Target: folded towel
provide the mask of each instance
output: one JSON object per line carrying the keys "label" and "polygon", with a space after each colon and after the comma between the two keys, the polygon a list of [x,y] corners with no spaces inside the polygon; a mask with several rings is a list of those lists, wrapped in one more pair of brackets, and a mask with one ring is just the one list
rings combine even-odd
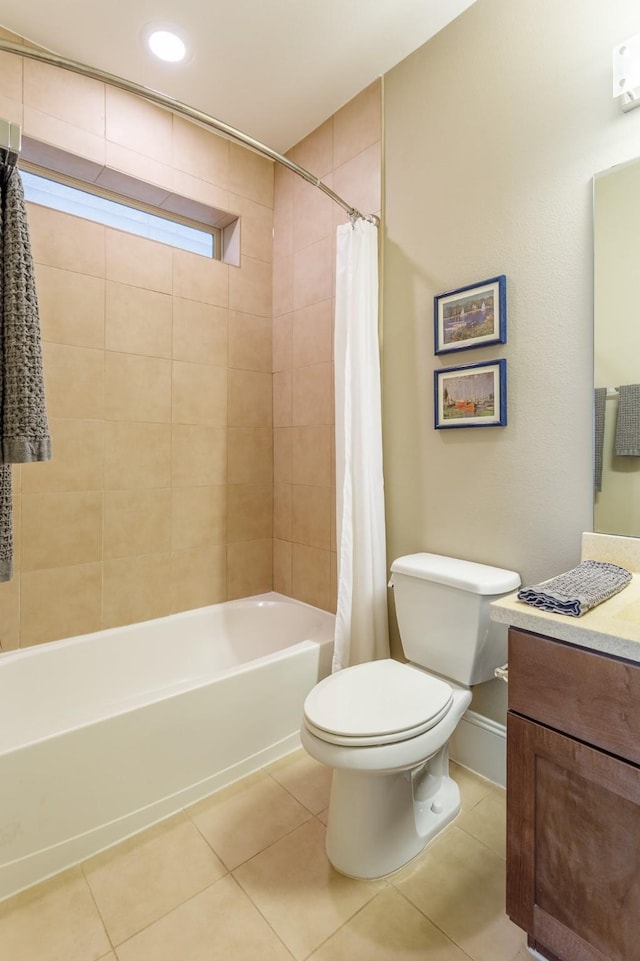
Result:
{"label": "folded towel", "polygon": [[603,455],[606,401],[607,387],[595,388],[594,397],[594,422],[595,426],[594,449],[594,490],[599,493],[602,489]]}
{"label": "folded towel", "polygon": [[536,585],[521,589],[517,594],[518,599],[543,610],[578,617],[597,605],[613,596],[629,584],[633,575],[626,569],[614,564],[590,560],[580,563],[576,568]]}
{"label": "folded towel", "polygon": [[619,456],[640,456],[640,384],[634,384],[619,387],[618,411],[617,416],[614,449],[615,454]]}

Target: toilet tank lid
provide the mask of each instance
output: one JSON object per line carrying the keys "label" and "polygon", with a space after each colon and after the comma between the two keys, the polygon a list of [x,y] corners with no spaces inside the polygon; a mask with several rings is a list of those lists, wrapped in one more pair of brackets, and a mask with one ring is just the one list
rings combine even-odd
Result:
{"label": "toilet tank lid", "polygon": [[481,595],[494,595],[505,594],[518,588],[521,583],[520,577],[516,572],[482,564],[436,554],[422,552],[404,556],[392,561],[391,572],[424,579]]}

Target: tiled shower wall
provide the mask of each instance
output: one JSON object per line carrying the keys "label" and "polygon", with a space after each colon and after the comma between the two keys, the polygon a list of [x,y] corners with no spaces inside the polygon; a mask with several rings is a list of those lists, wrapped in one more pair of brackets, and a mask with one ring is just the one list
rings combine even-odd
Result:
{"label": "tiled shower wall", "polygon": [[[322,607],[335,610],[336,584],[332,353],[336,226],[346,218],[339,207],[283,167],[274,169],[268,160],[105,85],[7,54],[0,54],[0,116],[21,123],[25,136],[241,217],[241,267],[229,266],[30,204],[29,214],[41,312],[48,407],[54,442],[53,462],[14,468],[15,577],[0,587],[0,641],[3,651],[274,589]],[[294,148],[290,155],[364,212],[381,211],[381,84],[376,82]]]}
{"label": "tiled shower wall", "polygon": [[[332,358],[335,281],[335,235],[337,225],[348,219],[344,211],[317,189],[280,166],[275,170],[273,274],[274,440],[274,589],[325,609],[335,610],[336,584],[334,422]],[[363,213],[381,213],[381,82],[375,82],[291,150],[290,158],[318,176],[331,188]]]}
{"label": "tiled shower wall", "polygon": [[241,267],[234,267],[31,204],[28,210],[41,313],[47,398],[54,450],[53,462],[14,468],[15,577],[0,587],[0,639],[3,650],[128,623],[272,588],[272,248],[273,166],[270,161],[106,85],[8,54],[0,54],[0,116],[21,123],[26,136],[159,187],[241,216]]}

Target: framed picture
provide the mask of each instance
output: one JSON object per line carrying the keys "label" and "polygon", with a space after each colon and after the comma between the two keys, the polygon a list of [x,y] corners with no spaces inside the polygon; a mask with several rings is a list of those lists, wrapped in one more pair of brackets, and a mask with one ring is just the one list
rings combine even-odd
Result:
{"label": "framed picture", "polygon": [[500,343],[506,343],[506,277],[502,275],[477,284],[471,285],[434,297],[434,322],[435,354],[440,354]]}
{"label": "framed picture", "polygon": [[434,371],[435,417],[435,429],[470,427],[506,426],[507,421],[506,378],[506,360],[501,359],[488,362],[472,364],[438,370]]}

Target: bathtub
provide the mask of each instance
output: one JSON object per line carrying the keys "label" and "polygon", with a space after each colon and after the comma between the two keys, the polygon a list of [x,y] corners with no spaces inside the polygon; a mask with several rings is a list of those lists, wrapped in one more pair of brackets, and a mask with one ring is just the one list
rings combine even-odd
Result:
{"label": "bathtub", "polygon": [[315,683],[330,672],[334,616],[272,592],[137,624],[0,654],[0,900],[145,828],[296,748],[304,698]]}

